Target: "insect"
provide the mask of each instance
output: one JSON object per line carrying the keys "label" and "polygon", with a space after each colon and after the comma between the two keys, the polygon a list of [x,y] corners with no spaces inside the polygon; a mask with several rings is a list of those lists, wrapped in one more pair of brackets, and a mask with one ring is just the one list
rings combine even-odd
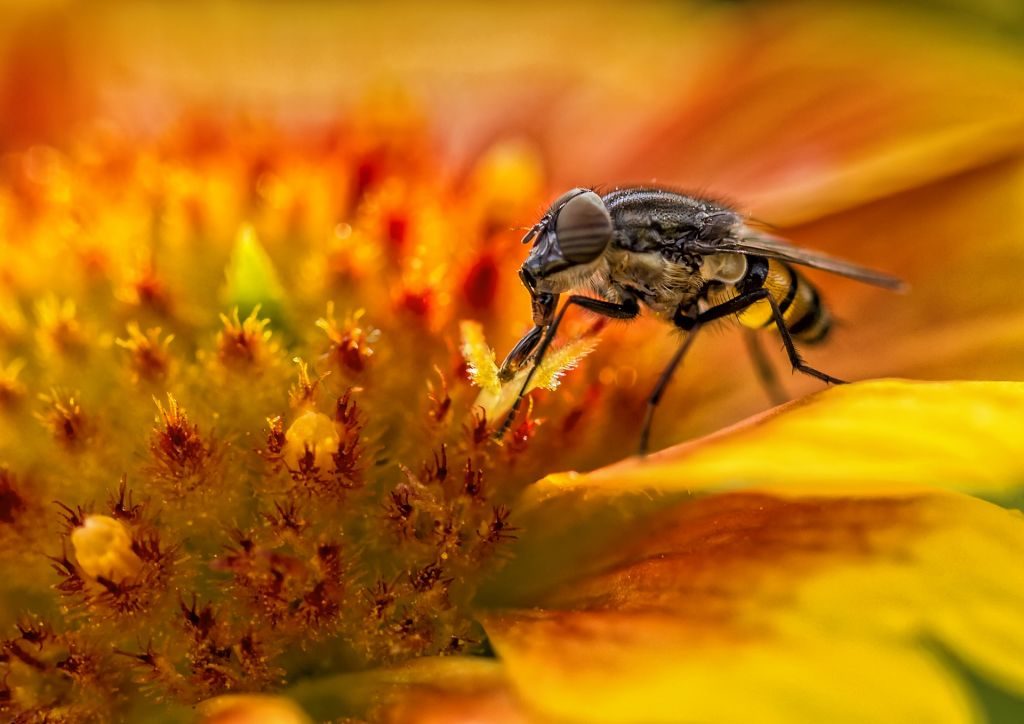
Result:
{"label": "insect", "polygon": [[[892,290],[904,288],[897,278],[800,247],[752,227],[738,211],[713,201],[660,188],[624,188],[602,195],[591,189],[575,188],[558,198],[522,240],[534,244],[518,275],[531,295],[533,327],[518,341],[500,366],[499,378],[508,383],[529,361],[533,363],[498,435],[503,436],[516,414],[535,370],[545,355],[568,309],[574,305],[609,318],[632,320],[640,314],[642,305],[686,334],[649,397],[640,440],[640,454],[646,454],[654,412],[671,377],[702,328],[715,320],[733,317],[748,329],[749,345],[762,378],[770,390],[779,390],[752,331],[775,325],[794,370],[835,385],[843,381],[805,364],[794,342],[813,344],[823,341],[831,329],[831,317],[816,288],[795,267],[799,265],[819,269]],[[571,294],[559,310],[559,297],[574,290],[590,290],[596,297]]]}

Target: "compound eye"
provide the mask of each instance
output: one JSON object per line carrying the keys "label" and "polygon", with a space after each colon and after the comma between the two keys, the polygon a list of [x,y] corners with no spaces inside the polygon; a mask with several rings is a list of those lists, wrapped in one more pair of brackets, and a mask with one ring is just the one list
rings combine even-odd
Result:
{"label": "compound eye", "polygon": [[558,213],[555,228],[558,246],[564,259],[575,264],[588,263],[599,257],[605,250],[612,237],[613,227],[609,212],[600,197],[592,191],[584,191],[568,199]]}

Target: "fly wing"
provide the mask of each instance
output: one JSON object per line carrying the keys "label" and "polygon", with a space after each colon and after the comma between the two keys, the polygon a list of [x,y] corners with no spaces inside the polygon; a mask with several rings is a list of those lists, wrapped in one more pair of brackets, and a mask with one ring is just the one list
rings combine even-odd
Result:
{"label": "fly wing", "polygon": [[896,291],[905,291],[908,287],[903,281],[895,277],[818,252],[797,247],[780,238],[759,232],[741,225],[739,235],[727,237],[714,241],[700,241],[688,243],[696,252],[705,254],[722,253],[734,253],[772,258],[837,274],[869,284]]}

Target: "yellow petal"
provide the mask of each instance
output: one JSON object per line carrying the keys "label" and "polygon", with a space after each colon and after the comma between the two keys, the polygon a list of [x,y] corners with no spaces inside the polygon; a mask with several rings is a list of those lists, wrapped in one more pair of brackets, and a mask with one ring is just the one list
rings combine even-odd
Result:
{"label": "yellow petal", "polygon": [[592,721],[839,722],[967,722],[977,720],[979,704],[951,661],[956,660],[998,687],[1024,694],[1024,622],[1024,518],[988,503],[952,493],[876,499],[791,499],[736,492],[683,503],[649,520],[625,539],[606,542],[606,549],[540,600],[540,608],[487,612],[481,620],[525,701],[552,716]]}
{"label": "yellow petal", "polygon": [[881,380],[835,387],[760,415],[717,433],[642,459],[634,458],[587,475],[555,474],[538,483],[529,493],[534,502],[566,490],[705,492],[751,488],[783,495],[838,496],[872,494],[896,494],[943,488],[999,499],[1013,499],[1024,487],[1024,457],[1021,453],[1024,436],[1024,382],[961,382],[939,383]]}

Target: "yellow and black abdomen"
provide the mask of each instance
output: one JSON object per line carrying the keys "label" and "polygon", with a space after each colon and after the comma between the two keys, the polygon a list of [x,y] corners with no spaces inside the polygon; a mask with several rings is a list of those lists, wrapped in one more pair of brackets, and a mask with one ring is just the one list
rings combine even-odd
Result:
{"label": "yellow and black abdomen", "polygon": [[[739,295],[764,288],[779,307],[787,329],[796,340],[809,344],[824,341],[831,328],[831,317],[823,304],[815,287],[792,266],[779,260],[756,256],[747,256],[747,273],[734,285]],[[752,329],[773,326],[771,306],[767,299],[761,299],[737,315],[741,324]]]}

